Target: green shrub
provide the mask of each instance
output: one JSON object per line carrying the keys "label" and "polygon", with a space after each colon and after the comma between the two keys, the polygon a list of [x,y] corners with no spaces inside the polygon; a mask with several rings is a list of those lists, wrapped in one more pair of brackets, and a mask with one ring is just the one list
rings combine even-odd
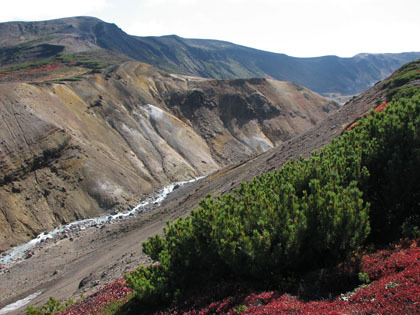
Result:
{"label": "green shrub", "polygon": [[373,242],[388,242],[396,239],[402,235],[404,225],[419,226],[420,202],[420,93],[418,92],[410,98],[402,98],[387,107],[384,113],[373,113],[361,123],[360,129],[370,137],[370,148],[365,150],[363,162],[369,170],[371,176],[361,186],[367,201],[372,204],[370,216],[372,232],[370,238]]}
{"label": "green shrub", "polygon": [[365,285],[370,283],[370,279],[368,274],[364,272],[359,272],[358,277],[359,278],[359,282]]}
{"label": "green shrub", "polygon": [[[141,267],[132,274],[127,276],[128,284],[134,289],[141,300],[150,303],[169,301],[181,295],[185,288],[190,288],[207,281],[232,278],[243,278],[264,283],[268,285],[279,282],[287,272],[297,272],[307,268],[308,260],[313,267],[335,262],[362,243],[369,232],[368,217],[368,204],[363,203],[362,195],[354,180],[350,180],[352,173],[362,175],[364,170],[357,170],[352,168],[361,168],[360,163],[352,163],[352,167],[342,168],[326,161],[334,150],[314,154],[313,158],[290,162],[283,170],[261,175],[232,193],[215,198],[209,197],[201,201],[197,210],[193,210],[190,217],[178,219],[164,230],[164,238],[157,236],[151,238],[143,246],[144,252],[154,260],[159,262],[160,266]],[[352,154],[360,160],[357,150],[351,150]]]}
{"label": "green shrub", "polygon": [[388,80],[383,83],[382,88],[385,89],[392,89],[400,87],[409,83],[416,80],[420,79],[420,74],[419,70],[420,66],[420,61],[418,60],[409,63],[400,68],[399,72],[397,73]]}
{"label": "green shrub", "polygon": [[61,301],[55,299],[51,296],[48,301],[44,304],[41,306],[37,308],[32,306],[27,307],[27,315],[52,315],[64,310],[73,304],[75,302],[71,299],[67,300],[63,305]]}
{"label": "green shrub", "polygon": [[236,313],[240,313],[244,312],[247,308],[247,306],[245,305],[240,305],[238,306],[234,309],[235,314]]}
{"label": "green shrub", "polygon": [[157,305],[168,300],[168,278],[166,274],[169,270],[165,270],[159,265],[152,265],[147,267],[141,266],[132,273],[126,274],[127,284],[131,287],[136,289],[136,297],[148,304],[153,305]]}

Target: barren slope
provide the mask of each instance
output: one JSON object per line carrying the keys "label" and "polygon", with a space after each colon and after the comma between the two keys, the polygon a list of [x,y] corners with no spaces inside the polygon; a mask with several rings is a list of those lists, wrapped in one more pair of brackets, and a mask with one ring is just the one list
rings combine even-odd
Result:
{"label": "barren slope", "polygon": [[289,83],[260,79],[221,81],[166,74],[148,65],[135,62],[128,62],[99,74],[89,75],[78,81],[64,81],[55,83],[21,82],[0,84],[0,200],[0,247],[18,244],[57,226],[74,220],[128,209],[137,204],[142,197],[169,183],[209,174],[227,165],[235,163],[267,150],[306,130],[335,110],[337,105],[304,88]]}

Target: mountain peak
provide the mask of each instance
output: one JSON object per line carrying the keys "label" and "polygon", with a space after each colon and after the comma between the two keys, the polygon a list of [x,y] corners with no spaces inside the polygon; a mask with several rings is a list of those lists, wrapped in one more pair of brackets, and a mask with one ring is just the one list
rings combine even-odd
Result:
{"label": "mountain peak", "polygon": [[384,54],[360,54],[350,58],[342,58],[335,56],[327,56],[311,58],[297,58],[281,54],[258,50],[223,41],[199,39],[187,39],[174,35],[141,37],[128,35],[116,25],[88,16],[77,16],[47,21],[33,22],[9,22],[0,24],[0,61],[2,66],[11,65],[26,61],[23,55],[33,56],[33,53],[27,54],[27,50],[38,51],[41,44],[61,46],[57,51],[62,54],[86,51],[101,51],[101,54],[120,54],[135,60],[151,64],[160,69],[172,73],[219,79],[226,79],[260,77],[268,77],[283,81],[291,81],[325,95],[330,94],[352,95],[362,92],[391,73],[403,64],[419,58],[420,53]]}

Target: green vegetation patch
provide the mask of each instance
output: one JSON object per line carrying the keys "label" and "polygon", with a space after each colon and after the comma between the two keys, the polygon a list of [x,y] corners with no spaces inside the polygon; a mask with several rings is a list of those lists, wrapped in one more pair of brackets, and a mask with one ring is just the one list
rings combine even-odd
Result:
{"label": "green vegetation patch", "polygon": [[387,97],[390,100],[398,91],[402,87],[408,83],[413,81],[420,80],[420,59],[409,63],[400,68],[398,72],[388,80],[383,83],[382,89],[388,89],[389,91]]}
{"label": "green vegetation patch", "polygon": [[48,82],[80,81],[86,74],[99,73],[104,69],[116,63],[105,56],[95,52],[80,52],[82,53],[68,54],[63,55],[61,54],[52,57],[36,61],[23,63],[16,65],[0,69],[0,79],[7,82],[11,81]]}
{"label": "green vegetation patch", "polygon": [[98,70],[106,68],[112,65],[113,63],[102,60],[99,56],[95,56],[95,55],[89,52],[83,52],[79,53],[76,53],[56,56],[58,57],[54,58],[58,61],[67,65],[79,66],[95,70]]}
{"label": "green vegetation patch", "polygon": [[3,73],[16,71],[25,69],[30,68],[37,68],[51,63],[54,62],[54,59],[52,58],[42,60],[33,62],[25,63],[0,69],[0,74]]}
{"label": "green vegetation patch", "polygon": [[59,55],[52,57],[32,62],[28,62],[0,69],[0,73],[4,73],[22,70],[30,68],[36,68],[41,67],[45,65],[52,64],[62,64],[68,66],[74,66],[86,68],[90,69],[93,71],[101,70],[110,66],[114,64],[108,61],[102,60],[102,57],[96,57],[95,55],[88,52],[79,53]]}
{"label": "green vegetation patch", "polygon": [[71,298],[63,303],[61,301],[57,300],[52,297],[50,297],[48,301],[44,304],[42,306],[38,307],[29,306],[27,309],[27,315],[53,315],[58,313],[66,309],[70,306],[74,304],[74,302]]}
{"label": "green vegetation patch", "polygon": [[35,61],[49,58],[55,56],[60,53],[64,51],[65,47],[61,45],[55,45],[43,43],[38,44],[31,42],[27,42],[11,47],[0,47],[0,63],[4,65],[21,63],[27,60],[33,60]]}

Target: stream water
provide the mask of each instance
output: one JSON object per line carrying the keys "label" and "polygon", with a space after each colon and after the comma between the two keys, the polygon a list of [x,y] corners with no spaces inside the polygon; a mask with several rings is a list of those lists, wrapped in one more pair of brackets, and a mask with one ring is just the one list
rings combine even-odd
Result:
{"label": "stream water", "polygon": [[16,310],[26,305],[42,293],[42,291],[38,291],[28,296],[23,299],[17,301],[8,305],[1,309],[0,310],[0,315],[5,314],[7,314],[12,311]]}
{"label": "stream water", "polygon": [[20,260],[27,256],[29,251],[47,239],[52,239],[56,237],[59,237],[67,233],[83,230],[89,227],[107,224],[125,219],[144,212],[148,210],[149,208],[157,205],[167,198],[168,195],[177,188],[181,186],[198,180],[204,177],[203,176],[190,180],[177,182],[164,187],[154,194],[149,196],[136,206],[130,210],[112,215],[101,216],[99,217],[75,221],[66,225],[58,227],[55,229],[47,233],[42,233],[35,238],[28,242],[15,247],[3,253],[0,259],[0,265],[6,265]]}

